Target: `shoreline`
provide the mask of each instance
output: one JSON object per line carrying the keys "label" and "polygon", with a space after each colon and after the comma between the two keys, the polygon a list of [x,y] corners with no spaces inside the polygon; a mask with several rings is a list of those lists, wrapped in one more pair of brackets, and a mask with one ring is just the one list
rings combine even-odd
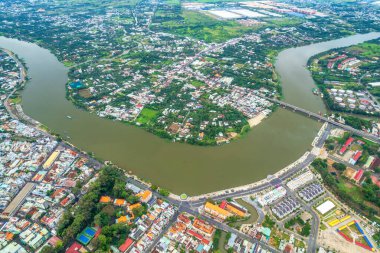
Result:
{"label": "shoreline", "polygon": [[268,117],[267,115],[262,112],[260,112],[260,113],[256,115],[256,116],[252,118],[247,120],[251,129],[256,126],[260,124],[264,119]]}
{"label": "shoreline", "polygon": [[[166,188],[173,191],[178,194],[183,193],[181,192],[189,193],[190,197],[193,194],[191,189],[189,190],[186,189],[178,190],[177,191],[175,187],[172,187],[172,184],[168,184],[164,183],[168,180],[160,180],[160,179],[157,181],[153,179],[149,176],[143,171],[141,172],[144,174],[141,174],[139,169],[136,170],[131,168],[135,167],[133,165],[134,160],[132,158],[132,162],[131,166],[127,166],[119,161],[111,158],[104,158],[103,159],[104,155],[101,160],[109,160],[113,162],[113,164],[122,168],[126,168],[125,171],[128,171],[127,172],[132,169],[132,173],[137,175],[135,176],[149,183],[157,184],[157,185],[165,187],[166,185]],[[315,136],[313,133],[313,136],[308,143],[308,147],[307,147],[300,152],[297,156],[298,157],[293,157],[286,162],[281,165],[280,165],[279,169],[284,168],[287,164],[291,163],[299,158],[305,151],[310,149],[310,143],[313,139]],[[264,173],[257,173],[261,175],[259,175],[254,176],[255,180],[249,180],[248,184],[251,182],[257,182],[255,181],[261,180],[266,177],[266,175],[271,174],[274,175],[277,171],[278,173],[278,169],[272,169],[275,168],[273,165],[271,170],[269,167],[269,172],[265,175],[262,175]],[[257,116],[250,122],[255,121],[253,122],[257,121],[254,125],[259,123],[257,122],[263,123],[263,118],[264,118],[261,114]],[[236,183],[232,184],[232,183],[227,186],[228,187],[233,187],[237,185],[241,185],[242,181],[246,181],[247,180],[243,180],[239,182],[236,182],[238,180],[232,180]],[[194,191],[197,192],[193,195],[201,194],[205,192],[212,192],[213,189],[206,189],[203,191]],[[96,150],[92,150],[87,147],[85,150],[89,150],[89,153],[94,154],[97,156],[98,154]],[[197,145],[186,145],[186,142],[184,146],[199,146]],[[262,165],[256,165],[256,167],[261,167]],[[69,144],[73,141],[68,140]],[[247,140],[242,141],[247,143]],[[319,128],[320,127],[315,131],[317,132]],[[263,165],[266,167],[268,167],[268,166]],[[164,170],[165,174],[167,170],[166,171]],[[185,166],[186,168],[189,166]],[[208,187],[206,188],[210,188],[212,187]],[[270,119],[269,117],[266,118]],[[241,142],[240,139],[239,142]],[[134,152],[134,150],[131,151]],[[258,131],[253,131],[256,132]]]}
{"label": "shoreline", "polygon": [[[304,162],[311,153],[308,151],[298,159],[284,168],[272,175],[271,175],[264,179],[248,184],[234,187],[214,192],[190,196],[185,200],[181,199],[180,195],[174,193],[170,193],[170,198],[181,201],[196,201],[205,197],[216,197],[226,193],[226,191],[238,191],[245,190],[249,188],[256,188],[269,183],[272,178],[279,177],[291,169],[298,164]],[[22,73],[22,81],[20,82],[21,86],[13,90],[8,96],[6,102],[6,107],[9,114],[13,117],[18,120],[24,120],[33,127],[45,133],[50,135],[55,138],[58,136],[53,135],[48,131],[41,128],[41,123],[31,118],[24,113],[20,104],[16,104],[14,108],[18,115],[14,114],[8,100],[11,95],[25,85],[27,80],[26,78],[27,74],[26,69],[24,65],[16,56],[13,52],[6,49],[2,49],[10,55],[17,63],[19,68]],[[263,113],[259,113],[259,114],[249,120],[250,126],[251,128],[261,123],[268,116]],[[125,173],[130,177],[131,177],[149,187],[153,184],[140,178],[138,175],[129,173],[125,169]],[[314,146],[321,133],[325,130],[327,124],[324,124],[320,130],[317,136],[314,140],[311,146]],[[67,141],[63,141],[63,142],[80,151],[87,154],[87,152],[79,149],[74,145]],[[26,118],[23,117],[24,114]]]}

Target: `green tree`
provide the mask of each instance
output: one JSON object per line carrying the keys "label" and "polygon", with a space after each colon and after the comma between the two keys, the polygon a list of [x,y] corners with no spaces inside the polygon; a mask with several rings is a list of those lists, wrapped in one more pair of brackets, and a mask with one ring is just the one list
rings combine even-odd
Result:
{"label": "green tree", "polygon": [[336,169],[340,171],[342,171],[346,170],[346,165],[344,164],[335,162],[332,166]]}

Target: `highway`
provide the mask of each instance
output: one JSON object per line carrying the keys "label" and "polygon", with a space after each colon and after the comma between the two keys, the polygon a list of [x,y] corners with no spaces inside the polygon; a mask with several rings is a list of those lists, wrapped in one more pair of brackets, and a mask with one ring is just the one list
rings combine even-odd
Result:
{"label": "highway", "polygon": [[331,119],[310,111],[282,101],[264,96],[259,94],[256,94],[256,95],[269,101],[273,103],[278,104],[285,108],[289,109],[293,111],[301,113],[313,118],[317,119],[317,120],[329,123],[335,126],[351,132],[359,136],[361,136],[372,141],[377,143],[380,144],[380,138],[376,136],[354,128],[344,124],[335,121]]}
{"label": "highway", "polygon": [[[178,213],[185,212],[203,219],[219,229],[236,234],[238,236],[252,243],[258,243],[263,249],[267,249],[271,252],[280,252],[277,250],[267,244],[240,232],[240,231],[230,227],[226,224],[215,220],[199,212],[199,208],[205,203],[206,197],[192,201],[188,200],[180,200],[168,197],[164,197],[154,191],[153,192],[154,196],[164,199],[178,208]],[[270,187],[277,185],[281,185],[283,181],[291,177],[304,168],[310,165],[312,161],[317,157],[310,152],[304,161],[296,165],[278,177],[273,179],[267,183],[262,184],[257,186],[237,191],[233,190],[228,190],[219,195],[212,198],[215,201],[224,200],[228,198],[239,198],[257,193]],[[306,211],[312,214],[313,218],[311,232],[308,241],[308,248],[307,252],[316,252],[317,246],[317,239],[319,227],[319,216],[313,211],[311,207],[307,205],[303,205]],[[316,147],[320,148],[328,137],[332,127],[329,123],[327,126],[319,137],[315,144]],[[129,176],[128,181],[133,184],[142,189],[149,189],[149,186]],[[291,196],[296,195],[290,189],[286,189]],[[157,238],[154,243],[150,246],[152,249],[159,240]],[[160,234],[162,236],[168,228],[166,226]],[[299,199],[297,195],[295,199]]]}

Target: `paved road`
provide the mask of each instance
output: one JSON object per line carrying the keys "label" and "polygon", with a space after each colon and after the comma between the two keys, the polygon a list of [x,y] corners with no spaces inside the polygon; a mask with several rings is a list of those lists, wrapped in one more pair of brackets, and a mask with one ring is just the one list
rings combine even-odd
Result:
{"label": "paved road", "polygon": [[310,117],[312,117],[321,121],[330,123],[331,124],[348,131],[352,132],[357,135],[366,138],[379,144],[380,144],[380,138],[376,136],[354,128],[344,124],[342,124],[331,119],[318,114],[307,110],[288,103],[275,99],[269,98],[265,96],[258,94],[256,95],[258,96],[272,102],[280,105],[288,109],[305,114]]}
{"label": "paved road", "polygon": [[248,241],[252,243],[252,244],[256,244],[258,243],[263,249],[268,250],[271,252],[281,252],[276,249],[263,242],[259,241],[255,238],[253,238],[223,223],[217,221],[207,216],[201,214],[197,211],[187,208],[183,207],[180,209],[182,212],[186,212],[202,219],[206,221],[217,228],[224,231],[236,234],[238,237]]}
{"label": "paved road", "polygon": [[[200,213],[198,210],[198,206],[192,205],[192,202],[181,201],[173,199],[166,197],[164,197],[156,192],[152,192],[154,196],[164,199],[173,205],[177,206],[179,208],[178,213],[185,212],[200,218],[208,222],[217,228],[229,232],[234,233],[238,236],[252,243],[258,243],[263,249],[267,249],[271,252],[280,252],[267,244],[256,239],[246,235],[237,230],[232,228],[225,224],[217,221]],[[128,178],[128,182],[133,184],[142,189],[148,189],[149,187],[142,183],[132,178]],[[155,243],[151,245],[152,249],[157,243],[159,239],[157,239]],[[175,220],[169,222],[169,226],[175,221]],[[203,205],[204,201],[200,204]],[[162,232],[162,236],[163,234],[166,232]],[[161,234],[160,236],[157,238],[161,238]]]}
{"label": "paved road", "polygon": [[[210,218],[201,214],[198,210],[199,207],[203,205],[207,198],[202,198],[194,201],[184,200],[184,201],[162,196],[156,192],[153,192],[154,196],[162,198],[179,208],[179,212],[186,212],[195,216],[203,219],[219,229],[229,232],[234,233],[240,237],[253,243],[259,243],[262,248],[270,250],[272,252],[278,252],[277,250],[262,242],[260,242],[256,239],[251,237],[236,230],[223,223]],[[310,153],[305,160],[287,171],[277,178],[275,178],[269,182],[247,189],[237,191],[231,190],[212,198],[216,201],[224,200],[228,198],[238,198],[254,194],[273,186],[276,185],[282,184],[282,182],[291,177],[302,169],[310,165],[311,163],[316,157],[315,155]],[[308,252],[316,252],[317,247],[316,244],[319,227],[319,216],[314,212],[310,206],[304,205],[305,210],[311,213],[313,217],[313,222],[308,244]],[[322,147],[329,134],[332,127],[331,125],[327,125],[315,145],[318,148]],[[141,189],[149,189],[149,186],[131,177],[127,180]],[[298,199],[296,195],[288,189],[288,192],[294,195]]]}
{"label": "paved road", "polygon": [[180,213],[180,211],[176,211],[176,212],[165,227],[166,228],[163,228],[159,234],[154,240],[151,244],[146,250],[146,252],[152,252],[153,248],[156,246],[159,241],[165,234],[169,229],[173,223],[177,220],[178,216]]}
{"label": "paved road", "polygon": [[308,244],[307,251],[308,253],[312,253],[317,252],[317,242],[319,227],[320,222],[318,214],[313,210],[311,206],[305,203],[297,194],[284,184],[283,187],[287,190],[287,194],[298,201],[301,205],[304,210],[308,212],[312,215],[311,229],[310,234],[308,240]]}

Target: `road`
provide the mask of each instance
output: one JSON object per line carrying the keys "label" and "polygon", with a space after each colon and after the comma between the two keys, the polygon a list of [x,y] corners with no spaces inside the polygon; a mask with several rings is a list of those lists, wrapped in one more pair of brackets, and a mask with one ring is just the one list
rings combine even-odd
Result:
{"label": "road", "polygon": [[[159,240],[166,232],[177,217],[180,212],[186,212],[195,216],[203,219],[219,229],[236,234],[239,237],[255,244],[257,243],[264,249],[274,252],[279,252],[267,244],[244,234],[237,230],[221,222],[215,220],[200,213],[198,208],[203,205],[206,199],[207,198],[201,198],[194,201],[183,201],[166,197],[163,197],[156,192],[153,193],[157,197],[163,198],[170,203],[180,209],[178,211],[173,217],[165,228],[160,233],[151,245],[149,252],[156,245]],[[257,193],[263,190],[278,184],[290,177],[291,177],[300,170],[306,167],[315,159],[315,155],[310,153],[304,161],[294,166],[277,178],[276,178],[269,182],[257,186],[235,191],[236,190],[229,190],[212,198],[216,201],[223,200],[229,198],[238,198]],[[206,49],[200,52],[192,58],[186,60],[180,67],[180,69],[186,68],[188,65],[204,53],[219,49],[237,41],[231,40],[226,43],[216,46],[213,45]],[[315,252],[316,246],[316,240],[317,236],[310,236],[309,243],[308,252]],[[319,224],[318,217],[313,217],[313,223],[317,223],[312,225],[312,235],[318,235],[318,224]],[[149,186],[132,178],[127,180],[142,189],[148,189]],[[322,135],[317,142],[317,146],[323,144],[328,135],[329,128],[324,131]],[[16,57],[19,66],[24,66],[20,63]],[[22,80],[25,81],[25,76],[22,74]],[[20,69],[20,72],[25,73],[23,69]],[[310,212],[313,214],[312,209]]]}
{"label": "road", "polygon": [[[185,212],[201,218],[218,228],[227,232],[234,233],[240,237],[252,243],[258,243],[263,248],[271,251],[272,252],[280,252],[267,244],[240,232],[241,231],[236,230],[221,222],[215,220],[200,213],[199,208],[206,202],[206,197],[191,201],[192,200],[180,200],[168,197],[164,197],[153,190],[153,196],[164,199],[173,205],[178,207],[180,212]],[[304,168],[310,165],[312,161],[317,157],[313,154],[309,153],[305,160],[299,163],[278,177],[266,183],[246,189],[236,191],[232,190],[228,190],[221,194],[212,198],[215,201],[224,200],[228,198],[240,198],[257,193],[275,185],[281,185],[283,181],[291,177]],[[313,218],[311,232],[308,241],[308,252],[316,252],[317,246],[317,241],[319,226],[319,216],[314,212],[310,206],[304,204],[305,210],[312,214]],[[320,148],[328,137],[332,127],[329,123],[320,135],[318,139],[315,143],[315,147]],[[134,178],[130,177],[129,176],[128,181],[141,189],[150,189],[148,185]],[[287,189],[289,193],[297,199],[300,198],[288,189]],[[153,248],[159,240],[158,238],[151,247]],[[166,228],[160,233],[164,236]],[[302,199],[300,203],[303,203]]]}
{"label": "road", "polygon": [[343,129],[347,131],[349,131],[359,136],[361,136],[379,144],[380,144],[380,138],[376,136],[354,128],[344,124],[335,121],[331,119],[310,111],[282,101],[257,94],[260,97],[266,99],[271,102],[274,103],[278,104],[288,109],[290,109],[296,112],[298,112],[314,118],[320,121],[326,122]]}
{"label": "road", "polygon": [[287,190],[287,194],[298,201],[301,205],[303,209],[312,215],[311,229],[307,245],[308,245],[307,250],[308,253],[312,253],[317,252],[317,242],[319,227],[320,222],[318,214],[314,211],[310,205],[305,203],[298,195],[287,186],[284,183],[283,187]]}

